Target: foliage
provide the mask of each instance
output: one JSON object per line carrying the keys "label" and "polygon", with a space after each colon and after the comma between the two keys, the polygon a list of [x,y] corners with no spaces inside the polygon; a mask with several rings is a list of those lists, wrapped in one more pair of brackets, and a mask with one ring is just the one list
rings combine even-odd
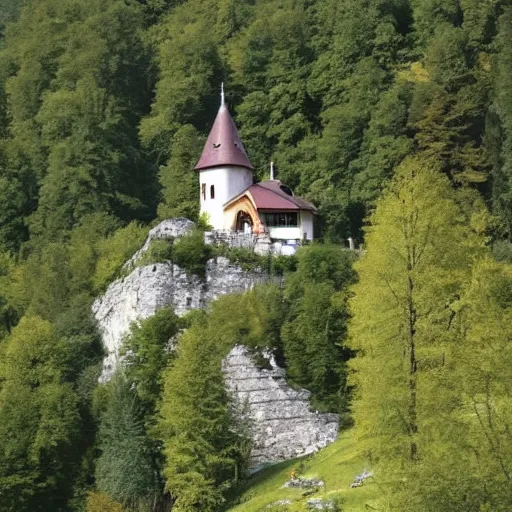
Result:
{"label": "foliage", "polygon": [[265,269],[269,271],[272,263],[271,258],[259,255],[249,248],[241,247],[230,247],[221,244],[214,247],[214,252],[216,256],[222,256],[228,258],[230,262],[246,271],[260,270]]}
{"label": "foliage", "polygon": [[142,244],[147,234],[147,229],[134,222],[121,229],[117,230],[114,234],[104,239],[99,241],[97,248],[98,256],[96,266],[92,280],[95,291],[101,291],[117,276],[123,265],[135,252]]}
{"label": "foliage", "polygon": [[190,273],[204,277],[206,270],[206,263],[212,256],[212,248],[204,242],[204,235],[202,230],[197,229],[180,238],[173,244],[172,253],[172,261],[176,264]]}
{"label": "foliage", "polygon": [[14,262],[7,254],[0,254],[0,335],[0,341],[8,334],[17,322],[18,316],[14,307],[11,303],[10,290],[12,286],[12,277],[11,275],[14,269]]}
{"label": "foliage", "polygon": [[197,228],[175,240],[170,241],[166,240],[152,240],[148,249],[136,262],[137,266],[147,265],[152,263],[156,263],[170,261],[177,265],[190,274],[204,278],[206,271],[206,265],[209,259],[213,258],[213,248],[205,243],[202,229]]}
{"label": "foliage", "polygon": [[497,240],[493,245],[492,250],[494,258],[498,261],[502,261],[510,263],[512,262],[512,245],[509,241],[503,240]]}
{"label": "foliage", "polygon": [[[24,9],[17,21],[8,27],[1,57],[5,67],[4,81],[9,109],[9,125],[5,139],[6,159],[2,177],[13,196],[8,200],[12,210],[7,220],[7,243],[19,245],[21,233],[15,231],[13,226],[19,226],[19,215],[26,217],[32,237],[42,237],[47,240],[59,240],[87,215],[100,212],[111,213],[127,221],[135,217],[150,217],[154,208],[155,176],[142,154],[137,139],[136,123],[144,108],[146,89],[142,80],[146,60],[140,37],[143,21],[140,7],[120,1],[87,3],[76,9],[74,0],[59,1],[45,0],[33,8]],[[45,37],[26,37],[37,32]]]}
{"label": "foliage", "polygon": [[[360,267],[354,326],[366,351],[361,353],[373,375],[393,378],[384,400],[366,404],[367,397],[387,387],[376,379],[363,379],[354,413],[364,433],[370,417],[397,428],[396,406],[394,388],[405,375],[400,354],[407,316],[392,293],[413,275],[417,288],[418,390],[426,388],[426,405],[418,401],[418,455],[425,464],[405,463],[423,489],[410,487],[410,507],[507,509],[508,498],[493,462],[509,456],[499,432],[508,413],[505,372],[493,354],[503,350],[507,318],[506,294],[496,283],[508,281],[508,267],[480,261],[469,284],[473,256],[479,252],[487,215],[481,211],[483,201],[493,209],[493,255],[504,263],[510,261],[512,161],[511,41],[512,11],[508,1],[442,0],[79,0],[0,0],[0,367],[7,373],[6,353],[14,349],[19,377],[43,367],[55,393],[44,385],[17,384],[14,370],[0,382],[3,434],[24,437],[24,450],[9,452],[10,440],[1,443],[4,455],[16,458],[0,465],[0,497],[16,510],[82,510],[94,481],[93,446],[97,426],[91,404],[103,349],[89,313],[93,298],[122,273],[124,264],[142,244],[148,223],[157,216],[186,216],[197,220],[197,176],[193,168],[218,107],[220,82],[226,83],[226,98],[260,180],[267,177],[268,161],[275,160],[278,177],[318,207],[317,232],[323,239],[342,242],[349,236],[369,245]],[[235,342],[245,342],[264,365],[263,351],[270,348],[295,384],[311,389],[316,407],[347,411],[346,361],[352,355],[346,344],[348,286],[354,278],[348,253],[327,246],[306,248],[294,258],[261,258],[241,249],[221,253],[248,270],[260,268],[281,278],[281,289],[271,286],[218,302],[207,318],[198,313],[188,322],[206,321],[224,348]],[[178,328],[172,313],[134,329],[131,344],[149,360],[134,359],[126,379],[138,383],[134,413],[142,423],[153,465],[161,455],[146,428],[160,394],[163,366],[171,361],[163,350],[165,334]],[[214,254],[197,231],[171,245],[155,241],[146,256],[153,261],[171,260],[190,273],[204,277],[206,263]],[[407,270],[399,258],[417,234],[406,239],[396,214],[405,205],[391,199],[399,184],[418,206],[418,237],[426,243],[419,269]],[[389,441],[368,430],[369,448],[386,453],[412,443],[403,429]],[[476,396],[477,410],[490,410],[497,438],[476,422],[478,414],[466,411]],[[38,461],[26,455],[39,436],[48,442]],[[62,408],[75,418],[47,412],[46,404],[61,397]],[[481,351],[484,314],[489,307],[489,348]],[[21,355],[42,344],[30,372]],[[373,360],[367,346],[382,340],[382,358]],[[378,220],[364,241],[366,219]],[[422,449],[428,432],[436,450]],[[484,362],[479,370],[469,355],[475,353]],[[455,191],[452,195],[439,174],[447,176]],[[473,452],[478,451],[481,469],[475,469]],[[425,225],[435,226],[435,238],[426,232]],[[441,406],[431,405],[430,396],[437,396]],[[393,496],[397,507],[406,492]],[[48,441],[52,429],[59,441]]]}
{"label": "foliage", "polygon": [[512,38],[511,22],[512,18],[512,8],[507,5],[499,19],[499,32],[496,42],[499,48],[493,62],[495,73],[493,73],[494,90],[493,103],[490,108],[487,118],[486,141],[490,151],[493,168],[493,183],[492,198],[494,210],[499,217],[502,223],[503,234],[510,240],[512,232],[512,204],[510,195],[511,187],[512,153],[512,96],[508,86],[510,74],[512,67],[512,56],[510,45]]}
{"label": "foliage", "polygon": [[153,263],[162,263],[168,261],[172,261],[173,247],[172,242],[165,240],[152,240],[148,249],[137,261],[137,265],[140,266],[147,265]]}
{"label": "foliage", "polygon": [[77,405],[77,397],[70,383],[66,381],[66,370],[71,354],[64,340],[56,338],[54,330],[50,323],[37,317],[24,317],[1,346],[0,383],[0,415],[2,419],[0,426],[1,449],[0,454],[0,507],[5,511],[32,510],[64,510],[71,491],[74,458],[71,454],[79,432],[79,415]]}
{"label": "foliage", "polygon": [[[389,501],[402,510],[406,503],[409,510],[469,510],[470,503],[478,509],[479,497],[471,492],[473,483],[466,471],[466,464],[472,453],[462,449],[465,437],[460,414],[456,372],[458,347],[461,342],[460,319],[458,304],[468,279],[473,258],[482,253],[485,238],[471,229],[470,220],[457,202],[457,192],[452,190],[447,179],[424,161],[407,160],[397,172],[388,189],[379,201],[367,233],[367,252],[356,266],[360,282],[354,286],[355,296],[351,302],[352,319],[350,333],[350,345],[359,355],[349,363],[353,373],[352,382],[358,387],[353,409],[361,447],[386,481]],[[421,497],[420,481],[424,489],[436,488],[433,481],[440,466],[441,453],[454,454],[446,462],[446,475],[452,475],[439,490],[438,498],[429,502]],[[462,500],[455,506],[442,509],[443,490],[449,489]],[[465,478],[463,488],[453,482]]]}
{"label": "foliage", "polygon": [[510,285],[512,281],[512,269],[510,264],[500,264],[488,257],[474,265],[471,281],[464,295],[463,308],[463,324],[465,328],[465,345],[458,350],[456,355],[460,363],[458,370],[464,401],[465,425],[469,451],[474,453],[466,472],[479,490],[481,495],[482,508],[486,507],[491,510],[507,510],[512,505],[512,497],[508,483],[510,479],[510,441],[506,432],[512,412],[512,403],[509,392],[510,372],[508,340],[509,320],[512,310],[512,297]]}
{"label": "foliage", "polygon": [[141,407],[136,393],[131,389],[131,385],[122,372],[118,371],[107,386],[104,408],[101,418],[98,436],[99,447],[101,454],[96,463],[96,485],[98,489],[123,505],[125,509],[136,512],[141,506],[150,507],[159,491],[155,468],[152,460],[148,453],[148,443],[146,438]]}
{"label": "foliage", "polygon": [[349,391],[346,384],[346,362],[352,355],[351,351],[344,346],[346,335],[348,286],[354,282],[354,274],[352,268],[353,254],[336,245],[314,245],[299,250],[297,254],[297,271],[286,276],[284,296],[288,304],[286,319],[282,327],[282,343],[288,379],[293,383],[312,391],[312,405],[317,408],[347,413]]}
{"label": "foliage", "polygon": [[[283,303],[281,290],[276,285],[268,284],[256,286],[251,290],[243,294],[233,294],[220,298],[212,304],[209,319],[211,327],[219,331],[219,339],[223,345],[231,347],[236,344],[241,344],[250,348],[256,356],[261,356],[270,350],[278,354],[282,353],[281,338],[280,334],[287,306]],[[265,358],[258,357],[261,363]]]}
{"label": "foliage", "polygon": [[171,308],[162,308],[155,315],[139,323],[133,323],[129,334],[124,341],[122,351],[126,356],[126,367],[125,372],[128,380],[134,387],[139,398],[144,406],[146,415],[154,413],[156,402],[161,398],[163,371],[168,365],[173,356],[172,340],[177,335],[182,323]]}
{"label": "foliage", "polygon": [[191,125],[185,125],[176,132],[173,138],[170,157],[166,165],[160,168],[160,181],[163,191],[163,199],[158,208],[158,214],[160,218],[185,217],[195,221],[198,219],[198,205],[197,176],[192,170],[199,158],[199,152],[202,147],[203,140],[195,127]]}
{"label": "foliage", "polygon": [[163,442],[166,460],[163,471],[167,489],[176,499],[174,510],[186,512],[198,511],[213,512],[224,502],[223,493],[236,481],[239,467],[242,463],[239,452],[240,436],[234,426],[230,402],[225,388],[221,366],[221,359],[225,354],[224,339],[218,337],[219,332],[203,320],[186,331],[180,339],[177,358],[172,366],[165,372],[163,397],[160,412],[159,434]]}

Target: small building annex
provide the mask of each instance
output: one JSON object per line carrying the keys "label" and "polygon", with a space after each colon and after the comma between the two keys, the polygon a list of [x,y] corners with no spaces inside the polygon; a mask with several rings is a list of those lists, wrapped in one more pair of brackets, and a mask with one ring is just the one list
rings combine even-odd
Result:
{"label": "small building annex", "polygon": [[312,204],[294,195],[290,189],[274,178],[272,168],[271,179],[254,184],[253,168],[238,134],[236,126],[229,112],[222,91],[220,108],[206,142],[200,158],[195,168],[199,175],[200,193],[200,212],[207,215],[208,221],[215,230],[223,230],[240,231],[257,235],[267,234],[272,240],[314,240],[313,219],[316,209]]}

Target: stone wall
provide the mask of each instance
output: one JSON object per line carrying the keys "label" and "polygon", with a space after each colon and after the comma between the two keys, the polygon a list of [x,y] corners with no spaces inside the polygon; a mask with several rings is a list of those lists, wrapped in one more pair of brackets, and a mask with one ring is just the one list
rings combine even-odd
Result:
{"label": "stone wall", "polygon": [[277,366],[273,358],[269,358],[270,370],[259,369],[250,356],[246,348],[242,346],[236,346],[224,360],[223,367],[227,387],[234,397],[239,410],[249,421],[252,430],[253,446],[251,454],[250,466],[255,469],[266,463],[282,461],[315,452],[337,439],[338,430],[338,416],[334,414],[324,414],[310,410],[309,401],[310,392],[303,390],[294,390],[285,383],[285,370]]}
{"label": "stone wall", "polygon": [[265,255],[277,253],[268,235],[257,235],[250,233],[236,232],[228,230],[213,230],[215,231],[205,232],[205,243],[210,245],[215,244],[223,244],[233,248],[246,248],[260,255]]}
{"label": "stone wall", "polygon": [[251,233],[236,232],[229,230],[216,230],[205,232],[205,243],[210,245],[217,244],[224,244],[230,247],[241,247],[254,250],[257,242],[258,236]]}

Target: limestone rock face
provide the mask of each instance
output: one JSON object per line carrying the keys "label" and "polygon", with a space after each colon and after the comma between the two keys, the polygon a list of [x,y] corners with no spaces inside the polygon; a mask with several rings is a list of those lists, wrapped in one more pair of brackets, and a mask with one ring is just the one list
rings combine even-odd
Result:
{"label": "limestone rock face", "polygon": [[244,346],[236,346],[224,360],[223,367],[227,388],[232,394],[241,413],[249,422],[252,431],[253,445],[250,464],[254,470],[266,463],[281,461],[315,452],[336,439],[338,432],[338,417],[334,414],[324,414],[311,411],[309,405],[309,392],[305,390],[294,390],[287,385],[285,379],[285,370],[277,366],[273,358],[269,358],[270,370],[263,370],[257,367]]}
{"label": "limestone rock face", "polygon": [[126,277],[113,282],[108,288],[105,294],[94,302],[92,309],[100,330],[107,355],[105,359],[101,380],[106,381],[111,377],[119,360],[119,350],[132,322],[147,318],[155,314],[161,308],[172,305],[176,313],[181,316],[191,310],[204,307],[208,302],[226,294],[247,291],[256,284],[268,280],[268,276],[261,272],[248,272],[230,263],[228,259],[220,257],[207,262],[205,282],[196,276],[187,274],[183,269],[171,263],[158,263],[136,268]]}
{"label": "limestone rock face", "polygon": [[191,231],[195,226],[194,222],[185,218],[166,219],[160,223],[154,228],[150,230],[148,238],[145,245],[151,240],[158,239],[165,239],[167,240],[177,238],[183,236]]}

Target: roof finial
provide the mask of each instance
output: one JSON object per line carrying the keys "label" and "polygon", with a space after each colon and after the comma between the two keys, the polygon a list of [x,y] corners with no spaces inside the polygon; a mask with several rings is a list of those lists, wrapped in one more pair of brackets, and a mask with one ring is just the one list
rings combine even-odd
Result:
{"label": "roof finial", "polygon": [[224,82],[222,82],[221,85],[221,107],[224,107],[225,105],[225,101],[224,86]]}
{"label": "roof finial", "polygon": [[276,179],[274,177],[274,163],[272,160],[270,163],[270,180],[274,181],[272,180]]}

